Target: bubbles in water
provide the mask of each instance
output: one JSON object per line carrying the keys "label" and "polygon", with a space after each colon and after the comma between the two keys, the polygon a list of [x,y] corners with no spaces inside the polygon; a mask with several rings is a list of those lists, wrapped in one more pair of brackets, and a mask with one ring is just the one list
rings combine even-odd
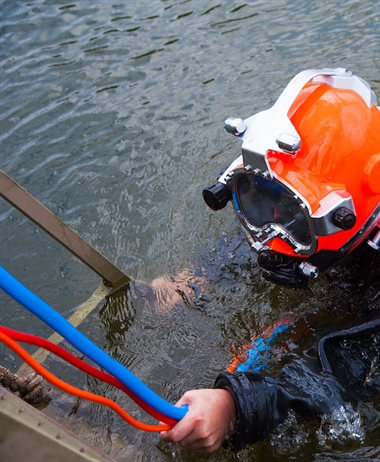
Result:
{"label": "bubbles in water", "polygon": [[304,446],[306,441],[310,440],[310,429],[306,422],[301,422],[297,417],[296,413],[291,409],[285,421],[280,424],[277,428],[270,436],[270,445],[275,449],[278,454],[286,454],[290,451],[293,452]]}
{"label": "bubbles in water", "polygon": [[320,445],[329,447],[334,443],[342,443],[348,441],[348,440],[362,442],[364,439],[364,431],[361,418],[359,412],[354,410],[350,405],[345,406],[340,406],[335,410],[333,414],[322,416],[320,428],[317,432],[317,437]]}

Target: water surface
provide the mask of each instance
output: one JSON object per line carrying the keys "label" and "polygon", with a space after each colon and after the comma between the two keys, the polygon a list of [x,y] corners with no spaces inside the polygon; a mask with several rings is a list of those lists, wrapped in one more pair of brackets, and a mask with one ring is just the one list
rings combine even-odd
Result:
{"label": "water surface", "polygon": [[[239,154],[240,144],[223,131],[223,120],[232,115],[245,118],[272,105],[290,79],[301,70],[314,67],[345,67],[364,78],[380,96],[380,1],[243,1],[166,0],[111,2],[17,1],[1,0],[1,87],[0,152],[1,168],[130,276],[148,283],[163,276],[175,278],[187,270],[181,281],[198,297],[196,306],[182,302],[169,309],[165,303],[157,307],[144,303],[129,292],[112,299],[90,316],[81,329],[100,346],[106,349],[162,396],[174,403],[188,387],[211,386],[217,373],[228,365],[232,357],[231,345],[237,349],[257,333],[285,315],[298,316],[313,327],[291,351],[297,356],[313,345],[319,336],[379,303],[376,288],[366,289],[343,270],[324,276],[301,292],[276,287],[262,280],[254,258],[242,236],[232,210],[212,214],[202,201],[201,192]],[[4,202],[0,200],[1,260],[7,269],[67,318],[100,284],[99,278]],[[292,418],[273,436],[237,456],[221,451],[203,460],[221,461],[244,460],[270,461],[377,460],[380,441],[378,411],[368,407],[365,436],[352,440],[343,433],[337,438],[320,438],[318,422],[295,423]],[[44,410],[119,460],[194,460],[194,456],[159,442],[159,437],[134,430],[110,412],[56,393],[56,399]],[[2,324],[48,337],[51,330],[2,293],[0,315]],[[65,377],[115,398],[139,417],[139,411],[120,394],[79,375],[67,368]],[[2,347],[2,365],[16,371],[21,362]],[[50,358],[51,369],[63,367]],[[270,373],[279,368],[274,358]]]}

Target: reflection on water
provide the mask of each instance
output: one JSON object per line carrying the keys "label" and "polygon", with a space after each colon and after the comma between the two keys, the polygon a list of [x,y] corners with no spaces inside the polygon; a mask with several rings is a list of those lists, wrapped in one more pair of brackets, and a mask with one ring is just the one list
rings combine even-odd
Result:
{"label": "reflection on water", "polygon": [[[228,366],[233,352],[274,322],[285,316],[299,318],[297,338],[288,344],[287,353],[298,355],[314,345],[317,338],[369,309],[379,309],[378,288],[368,288],[343,270],[321,277],[308,289],[297,291],[276,287],[264,281],[231,213],[211,214],[200,198],[202,188],[214,182],[221,165],[227,166],[241,148],[223,130],[223,120],[233,114],[244,118],[271,105],[294,74],[309,67],[346,67],[366,79],[380,96],[378,51],[380,47],[378,29],[379,13],[373,2],[280,1],[228,2],[158,0],[111,3],[107,1],[67,3],[61,0],[27,2],[1,1],[1,82],[0,167],[135,280],[153,281],[152,285],[133,282],[125,293],[113,296],[80,327],[87,335],[133,371],[139,378],[172,403],[188,388],[212,385],[216,373]],[[66,317],[99,286],[99,279],[4,202],[0,200],[1,260],[6,268]],[[158,437],[129,428],[120,418],[97,406],[58,396],[46,410],[122,461],[131,453],[136,460],[195,460],[180,449],[160,443]],[[366,424],[364,441],[325,445],[318,440],[319,422],[286,422],[277,434],[242,453],[239,460],[338,460],[338,453],[350,460],[377,460],[374,448],[380,444],[378,410],[362,409]],[[48,337],[50,330],[2,293],[0,316],[5,325]],[[141,411],[122,394],[65,368],[65,377],[114,398],[139,419]],[[20,362],[1,347],[2,365],[16,370]],[[232,461],[238,457],[222,451],[203,460]],[[271,371],[276,372],[279,364],[273,359]],[[52,369],[58,365],[49,359]]]}

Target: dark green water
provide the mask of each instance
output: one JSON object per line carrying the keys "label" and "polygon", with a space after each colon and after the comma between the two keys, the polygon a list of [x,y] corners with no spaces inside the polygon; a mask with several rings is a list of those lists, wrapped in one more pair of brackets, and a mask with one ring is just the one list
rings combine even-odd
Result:
{"label": "dark green water", "polygon": [[[187,388],[210,386],[218,372],[228,366],[232,356],[231,346],[238,348],[263,329],[284,316],[299,317],[310,331],[292,346],[292,354],[299,355],[312,346],[319,337],[380,303],[375,288],[367,288],[344,270],[320,277],[308,290],[296,291],[276,287],[262,280],[254,258],[244,240],[231,209],[213,214],[202,201],[201,189],[214,182],[217,174],[239,154],[240,146],[223,129],[223,120],[232,114],[244,118],[271,106],[291,78],[301,70],[314,67],[345,67],[367,80],[380,98],[380,1],[230,1],[224,5],[217,1],[132,1],[116,2],[8,1],[0,1],[1,29],[1,99],[0,152],[1,168],[133,278],[148,282],[164,276],[176,277],[186,270],[191,277],[183,277],[181,286],[196,294],[197,303],[190,306],[180,301],[170,310],[165,302],[156,307],[129,292],[99,307],[80,328],[167,400],[175,402]],[[356,425],[336,427],[336,436],[325,437],[322,426],[314,421],[295,423],[292,416],[275,435],[236,456],[222,451],[203,459],[159,442],[159,437],[132,429],[113,413],[54,392],[55,398],[45,411],[119,460],[180,461],[283,461],[378,460],[380,412],[372,407],[361,411],[366,417],[359,426],[363,434],[352,438]],[[100,285],[98,278],[13,209],[0,200],[1,264],[67,318]],[[0,319],[4,325],[48,337],[52,331],[1,292]],[[66,368],[61,376],[114,398],[137,417],[145,418],[125,397]],[[21,362],[7,350],[1,347],[1,364],[16,371]],[[268,368],[272,374],[278,366],[274,357]],[[63,370],[61,365],[49,360],[50,369]]]}

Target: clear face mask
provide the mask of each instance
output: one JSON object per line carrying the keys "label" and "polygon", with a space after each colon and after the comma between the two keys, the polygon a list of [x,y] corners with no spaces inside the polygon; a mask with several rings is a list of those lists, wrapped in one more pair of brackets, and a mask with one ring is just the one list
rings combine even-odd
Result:
{"label": "clear face mask", "polygon": [[296,253],[309,251],[313,246],[313,235],[307,215],[301,205],[292,192],[275,180],[269,180],[253,174],[242,173],[235,176],[230,185],[234,204],[239,218],[243,226],[256,242],[263,244],[277,237],[288,243]]}

